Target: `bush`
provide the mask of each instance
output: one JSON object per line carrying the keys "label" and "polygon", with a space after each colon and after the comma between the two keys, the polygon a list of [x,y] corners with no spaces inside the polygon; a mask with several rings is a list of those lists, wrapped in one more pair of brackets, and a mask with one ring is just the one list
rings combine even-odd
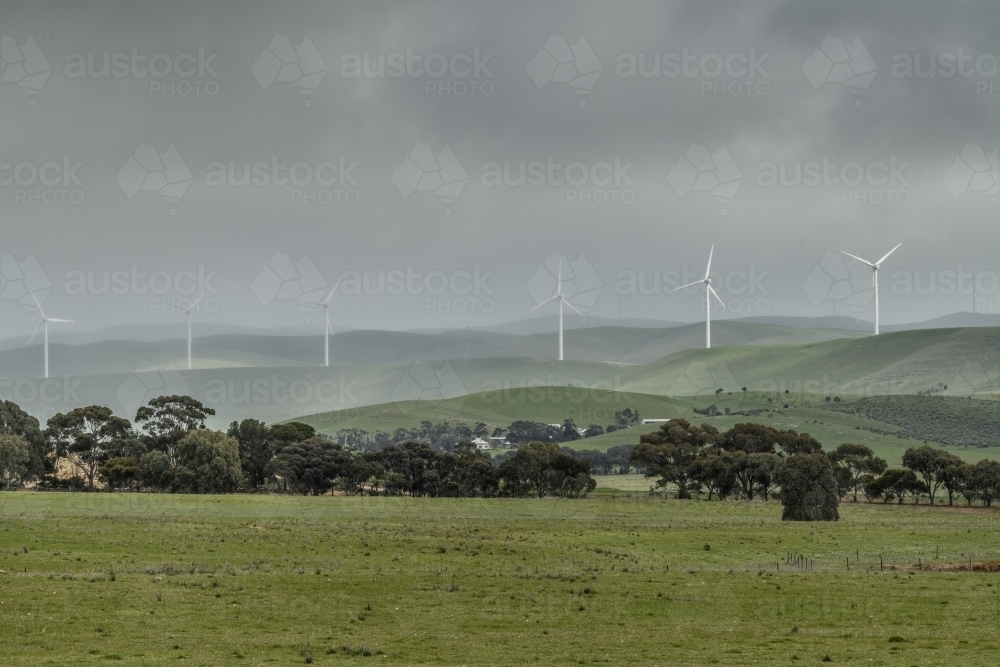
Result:
{"label": "bush", "polygon": [[191,431],[181,439],[177,446],[180,464],[177,469],[175,477],[175,487],[180,490],[204,493],[222,493],[236,491],[242,479],[242,474],[238,444],[235,439],[219,431],[204,429]]}
{"label": "bush", "polygon": [[814,452],[810,454],[796,454],[785,460],[776,470],[773,479],[781,488],[780,496],[783,507],[782,519],[800,521],[834,521],[839,519],[839,491],[830,461],[823,452]]}

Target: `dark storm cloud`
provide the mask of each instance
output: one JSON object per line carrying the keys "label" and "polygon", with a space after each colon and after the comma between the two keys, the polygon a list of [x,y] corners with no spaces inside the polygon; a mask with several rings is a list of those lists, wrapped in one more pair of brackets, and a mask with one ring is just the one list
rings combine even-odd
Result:
{"label": "dark storm cloud", "polygon": [[[87,329],[127,322],[174,322],[172,303],[192,295],[188,273],[208,275],[216,309],[202,318],[249,326],[304,325],[310,314],[268,288],[265,266],[279,252],[298,262],[308,253],[322,278],[299,277],[298,287],[321,291],[349,271],[336,311],[338,326],[397,328],[475,326],[522,317],[538,300],[528,286],[550,280],[539,268],[553,251],[578,264],[573,288],[594,294],[593,315],[688,320],[699,318],[699,297],[668,291],[675,278],[700,271],[712,243],[730,314],[869,315],[862,274],[850,283],[851,303],[805,280],[829,251],[848,250],[874,259],[903,240],[882,280],[882,321],[892,324],[970,308],[999,268],[991,251],[1000,215],[983,182],[997,174],[968,175],[963,163],[948,171],[968,143],[996,156],[1000,82],[995,70],[1000,16],[990,2],[955,6],[911,2],[619,3],[72,3],[12,3],[0,6],[0,32],[19,49],[33,37],[52,69],[36,95],[18,83],[16,51],[6,49],[0,96],[0,163],[26,166],[23,180],[0,187],[5,223],[0,249],[18,263],[33,253],[52,287],[45,303]],[[190,173],[190,184],[177,202],[138,188],[135,172],[119,173],[143,143],[164,154],[172,144]],[[418,143],[439,154],[449,145],[468,179],[456,198],[413,189],[404,161]],[[813,62],[812,81],[802,70],[820,44],[851,45],[857,37],[878,69],[873,80],[853,89]],[[599,65],[599,78],[568,83],[547,70],[541,48],[559,37],[580,50],[582,37]],[[292,54],[306,72],[326,68],[321,80],[280,81],[265,50],[278,35],[308,55],[307,37],[322,63]],[[706,169],[740,186],[712,193],[693,186],[677,168],[694,143],[716,156]],[[918,294],[904,282],[916,276],[927,285],[933,271],[981,276],[979,292]],[[767,186],[767,169],[794,171],[835,163],[835,182]],[[28,313],[9,297],[1,301],[5,337],[31,330]],[[72,177],[52,186],[26,177],[46,163],[80,165]],[[411,53],[423,69],[451,66],[443,75],[390,75],[396,55]],[[577,187],[549,177],[548,164],[598,167]],[[126,75],[81,76],[74,63],[112,64],[123,53]],[[536,161],[545,167],[541,185],[516,184],[521,164]],[[245,163],[258,164],[267,184],[231,183],[229,165],[240,182]],[[923,71],[935,57],[935,77],[906,76],[898,64],[916,56]],[[277,186],[294,163],[330,171]],[[125,294],[101,290],[103,274],[127,273]],[[861,183],[846,187],[838,180],[848,162],[868,171]],[[516,177],[514,185],[491,183],[495,167]],[[948,76],[948,63],[971,57],[962,73]],[[1000,293],[986,293],[985,309],[1000,309]],[[143,290],[154,272],[166,293]],[[157,53],[159,72],[137,76]],[[346,76],[354,62],[368,62],[360,77]],[[628,76],[630,62],[641,62],[646,75]],[[393,271],[412,282],[392,289]],[[739,171],[723,173],[724,152]],[[904,272],[894,289],[892,272]]]}

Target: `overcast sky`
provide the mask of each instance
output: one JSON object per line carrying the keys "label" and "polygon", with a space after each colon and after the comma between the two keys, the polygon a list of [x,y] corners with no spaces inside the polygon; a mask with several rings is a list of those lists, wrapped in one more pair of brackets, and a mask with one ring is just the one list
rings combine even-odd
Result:
{"label": "overcast sky", "polygon": [[838,251],[876,260],[902,241],[879,273],[882,323],[902,323],[958,311],[1000,312],[996,154],[1000,113],[1000,16],[995,3],[835,2],[546,2],[239,2],[1,2],[4,71],[0,88],[0,197],[4,278],[0,338],[31,332],[30,288],[37,292],[49,317],[71,318],[82,331],[116,324],[174,322],[184,318],[168,306],[207,290],[199,320],[261,327],[313,325],[319,320],[299,300],[319,299],[342,278],[329,310],[335,327],[400,329],[477,326],[518,319],[556,290],[553,272],[568,278],[563,289],[580,310],[595,316],[693,321],[703,316],[703,292],[670,290],[702,273],[712,244],[714,284],[729,308],[712,316],[840,314],[872,318],[870,270]]}

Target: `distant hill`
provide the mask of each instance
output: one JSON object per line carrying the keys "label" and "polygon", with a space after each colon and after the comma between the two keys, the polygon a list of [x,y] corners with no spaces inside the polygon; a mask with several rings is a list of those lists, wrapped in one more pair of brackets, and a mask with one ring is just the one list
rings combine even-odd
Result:
{"label": "distant hill", "polygon": [[[556,333],[517,335],[478,330],[452,330],[434,334],[409,332],[351,330],[335,333],[330,338],[331,366],[374,365],[455,359],[554,358],[557,352]],[[704,345],[703,323],[666,328],[596,327],[565,331],[566,358],[584,361],[608,361],[633,364],[648,363],[669,354]],[[193,344],[195,368],[319,366],[323,360],[323,335],[252,335],[239,332],[196,337]],[[105,373],[131,372],[141,363],[186,367],[186,339],[180,337],[162,340],[104,340],[80,344],[57,343],[53,337],[50,347],[51,369],[56,374],[87,375]],[[814,342],[861,334],[832,329],[805,329],[726,321],[713,325],[713,343],[718,346]],[[0,351],[0,377],[33,377],[42,370],[42,347],[37,338],[30,347],[21,345]]]}
{"label": "distant hill", "polygon": [[964,329],[926,329],[807,344],[763,346],[755,345],[686,350],[635,369],[627,375],[630,385],[637,391],[681,396],[711,393],[715,388],[783,391],[864,395],[877,394],[908,394],[937,389],[939,384],[949,385],[943,393],[950,395],[978,395],[996,399],[1000,364],[1000,328],[968,328]]}

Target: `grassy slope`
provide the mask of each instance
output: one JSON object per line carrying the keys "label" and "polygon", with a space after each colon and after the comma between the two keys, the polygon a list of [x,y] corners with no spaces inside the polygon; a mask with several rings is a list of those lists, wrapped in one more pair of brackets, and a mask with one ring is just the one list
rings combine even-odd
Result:
{"label": "grassy slope", "polygon": [[[414,428],[424,420],[436,423],[445,419],[461,420],[471,426],[478,422],[485,422],[491,431],[496,427],[506,428],[513,420],[524,420],[556,424],[572,418],[581,428],[593,423],[606,425],[614,422],[614,411],[627,407],[637,409],[644,418],[675,418],[684,414],[684,408],[678,401],[663,396],[547,386],[484,392],[462,396],[442,401],[406,401],[366,407],[355,411],[345,411],[309,416],[301,420],[330,435],[343,428],[358,428],[372,432],[379,430],[390,432],[398,428]],[[587,441],[596,442],[598,437]]]}
{"label": "grassy slope", "polygon": [[[889,386],[879,387],[876,382],[882,379],[878,372],[932,346],[951,348],[955,330],[940,329],[902,332],[862,338],[837,340],[811,344],[765,346],[761,345],[684,351],[636,369],[628,375],[631,388],[635,391],[673,395],[693,395],[712,392],[717,387],[732,390],[745,386],[752,390],[789,390],[793,393],[804,391],[840,391],[839,386],[850,382],[857,392],[864,388],[873,393],[886,393],[878,389],[893,389]],[[994,330],[995,344],[1000,342],[1000,333]]]}
{"label": "grassy slope", "polygon": [[[637,664],[819,664],[823,656],[847,665],[995,664],[1000,616],[995,573],[878,573],[878,554],[888,563],[931,565],[1000,558],[995,532],[982,528],[995,520],[996,511],[953,512],[943,508],[842,504],[842,521],[830,524],[782,523],[777,503],[578,500],[508,501],[248,496],[205,497],[156,495],[0,493],[0,654],[4,665],[303,664],[303,649],[310,646],[316,665],[371,664],[564,665],[570,663]],[[814,571],[772,570],[790,551],[815,561]],[[371,647],[374,657],[348,656],[344,647]]]}

